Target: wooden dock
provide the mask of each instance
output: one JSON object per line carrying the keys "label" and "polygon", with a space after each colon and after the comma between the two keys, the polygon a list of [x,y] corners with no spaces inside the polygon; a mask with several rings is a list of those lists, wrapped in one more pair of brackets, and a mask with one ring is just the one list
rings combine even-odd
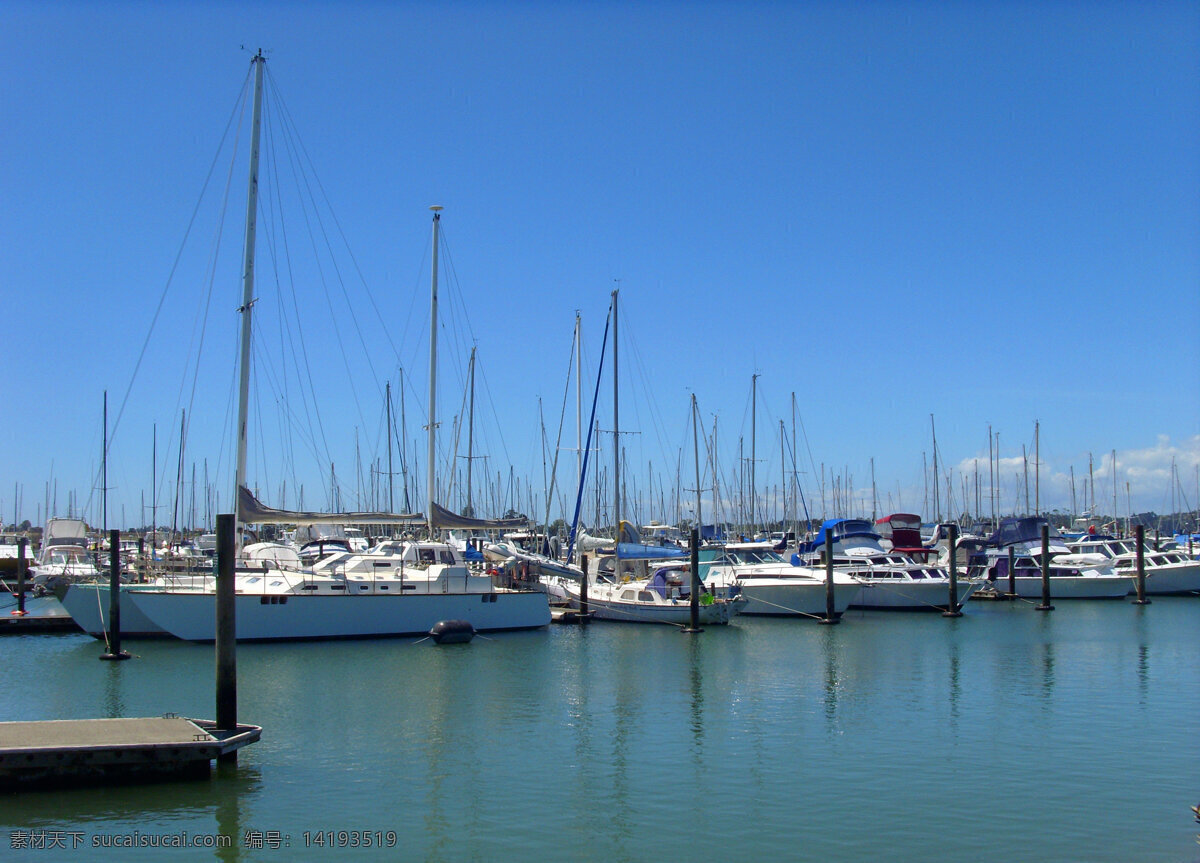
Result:
{"label": "wooden dock", "polygon": [[262,727],[239,724],[234,731],[218,730],[211,720],[194,720],[168,714],[161,717],[0,722],[0,790],[46,785],[79,785],[208,775],[211,760],[235,751],[260,739]]}

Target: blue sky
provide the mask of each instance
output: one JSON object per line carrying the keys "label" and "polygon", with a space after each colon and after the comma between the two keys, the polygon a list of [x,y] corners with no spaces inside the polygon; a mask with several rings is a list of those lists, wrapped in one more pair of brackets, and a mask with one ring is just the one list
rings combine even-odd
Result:
{"label": "blue sky", "polygon": [[[750,379],[757,373],[757,510],[779,508],[781,419],[790,442],[795,392],[798,470],[812,514],[832,513],[833,484],[853,487],[849,509],[870,514],[873,459],[879,509],[934,512],[922,465],[932,460],[931,413],[957,508],[974,508],[974,460],[987,487],[988,425],[1000,436],[1002,512],[1023,507],[1023,465],[1040,423],[1040,507],[1069,509],[1072,467],[1080,506],[1091,454],[1099,509],[1112,512],[1114,450],[1119,512],[1171,509],[1173,462],[1189,507],[1196,507],[1200,428],[1200,8],[1191,3],[10,3],[0,7],[5,122],[0,130],[0,272],[9,309],[4,366],[16,419],[5,424],[0,500],[4,521],[84,508],[97,525],[103,391],[110,399],[109,525],[132,523],[151,496],[151,439],[157,437],[157,499],[174,501],[181,409],[189,412],[184,477],[207,470],[226,511],[232,482],[231,407],[246,169],[224,132],[243,91],[252,49],[268,50],[268,134],[282,188],[294,185],[288,147],[302,147],[320,224],[280,193],[260,232],[251,477],[268,503],[327,507],[332,461],[345,507],[369,506],[370,463],[384,459],[383,382],[405,376],[409,470],[423,477],[428,344],[429,204],[444,205],[439,462],[450,464],[471,344],[478,348],[475,490],[509,505],[544,499],[542,425],[552,448],[568,390],[558,486],[573,486],[574,385],[566,383],[575,311],[583,316],[585,390],[592,388],[610,292],[620,284],[621,425],[629,493],[669,497],[678,470],[693,488],[689,399],[695,392],[706,433],[715,425],[722,514],[731,515],[739,456],[751,453]],[[608,370],[599,405],[602,429],[612,429]],[[611,471],[611,434],[601,434],[601,469]],[[674,520],[672,503],[633,515]],[[552,518],[568,507],[556,491]]]}

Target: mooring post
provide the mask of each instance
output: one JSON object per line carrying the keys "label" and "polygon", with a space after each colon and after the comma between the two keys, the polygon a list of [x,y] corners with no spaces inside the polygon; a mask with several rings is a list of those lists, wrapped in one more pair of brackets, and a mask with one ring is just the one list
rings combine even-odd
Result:
{"label": "mooring post", "polygon": [[826,614],[820,621],[824,624],[838,624],[839,620],[835,613],[834,567],[833,562],[833,539],[831,531],[826,531],[824,554],[826,573]]}
{"label": "mooring post", "polygon": [[109,537],[110,547],[109,563],[110,567],[109,634],[109,650],[98,658],[104,660],[113,661],[129,659],[131,655],[121,649],[120,592],[120,547],[119,530],[112,530]]}
{"label": "mooring post", "polygon": [[1008,566],[1009,598],[1012,599],[1017,595],[1015,583],[1015,549],[1011,544],[1008,548],[1008,556],[1007,560]]}
{"label": "mooring post", "polygon": [[[216,728],[233,732],[237,727],[236,627],[235,622],[235,515],[221,513],[217,518],[217,556],[218,562],[216,584]],[[237,756],[235,751],[218,757],[219,763],[236,763]]]}
{"label": "mooring post", "polygon": [[700,592],[699,563],[699,538],[698,529],[692,528],[690,534],[690,553],[691,589],[689,602],[690,610],[690,625],[681,629],[682,632],[691,633],[698,633],[703,631],[699,625],[699,604]]}
{"label": "mooring post", "polygon": [[1150,604],[1150,600],[1146,599],[1145,586],[1145,547],[1144,526],[1140,524],[1135,527],[1136,557],[1136,598],[1132,603],[1136,605],[1143,605]]}
{"label": "mooring post", "polygon": [[18,541],[18,570],[17,609],[10,614],[14,616],[28,616],[25,607],[25,593],[27,562],[26,555],[27,537],[20,537]]}
{"label": "mooring post", "polygon": [[949,524],[949,598],[947,610],[943,613],[943,617],[953,618],[963,616],[958,600],[957,573],[957,550],[958,528],[957,524]]}
{"label": "mooring post", "polygon": [[1161,550],[1160,545],[1161,536],[1160,535],[1160,529],[1156,527],[1153,548],[1154,552],[1159,552]]}
{"label": "mooring post", "polygon": [[1035,609],[1045,611],[1053,610],[1054,606],[1051,603],[1050,580],[1049,530],[1049,524],[1044,522],[1041,526],[1041,556],[1040,560],[1041,570],[1042,602]]}
{"label": "mooring post", "polygon": [[145,541],[144,536],[138,538],[137,543],[138,569],[138,580],[142,582],[147,581],[148,569],[145,558]]}
{"label": "mooring post", "polygon": [[588,598],[588,582],[589,578],[588,573],[588,555],[584,554],[580,557],[582,574],[580,589],[580,607],[581,623],[586,623],[589,609]]}

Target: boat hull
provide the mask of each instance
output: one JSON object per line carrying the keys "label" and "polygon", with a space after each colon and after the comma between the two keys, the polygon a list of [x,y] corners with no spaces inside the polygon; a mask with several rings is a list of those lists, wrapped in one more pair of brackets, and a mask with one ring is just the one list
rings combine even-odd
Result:
{"label": "boat hull", "polygon": [[[1178,566],[1167,566],[1147,569],[1145,586],[1147,595],[1200,595],[1200,563]],[[1118,571],[1132,577],[1136,589],[1136,571],[1131,572],[1122,569]]]}
{"label": "boat hull", "polygon": [[[1125,576],[1053,576],[1049,578],[1051,599],[1118,599],[1126,596],[1134,589],[1133,579]],[[1030,599],[1040,599],[1042,595],[1042,579],[1038,577],[1015,577],[1015,590],[1018,597]],[[1003,592],[1008,590],[1008,579],[1001,577],[995,583],[995,588]]]}
{"label": "boat hull", "polygon": [[[467,621],[479,632],[532,629],[549,625],[551,617],[546,593],[498,591],[487,593],[384,595],[279,595],[237,594],[234,599],[236,634],[238,641],[274,641],[425,636],[437,622],[449,620]],[[215,641],[215,595],[174,593],[150,590],[129,594],[130,602],[150,621],[177,638],[197,642]]]}
{"label": "boat hull", "polygon": [[[824,583],[807,580],[803,583],[790,582],[784,578],[751,578],[740,579],[740,594],[747,602],[740,614],[760,616],[782,616],[825,617],[827,608],[826,587]],[[848,608],[860,589],[858,583],[834,583],[834,617],[840,617]]]}
{"label": "boat hull", "polygon": [[[947,582],[933,581],[926,582],[891,580],[865,582],[851,604],[852,608],[865,610],[930,611],[946,611],[949,606],[949,586]],[[960,606],[966,602],[979,586],[976,582],[963,580],[958,582],[957,601]]]}
{"label": "boat hull", "polygon": [[[102,640],[109,631],[110,585],[94,584],[71,584],[66,587],[59,600],[66,611],[85,632]],[[121,592],[121,602],[120,617],[122,638],[170,638],[170,634],[146,617],[127,597],[138,588],[124,587]]]}
{"label": "boat hull", "polygon": [[[594,619],[633,623],[657,623],[688,627],[691,622],[690,601],[684,600],[663,604],[640,603],[601,599],[589,596],[588,608]],[[742,604],[735,600],[719,600],[707,605],[701,604],[698,608],[698,621],[701,626],[720,625],[728,624],[739,611],[738,606]],[[576,598],[572,604],[579,608],[579,603]]]}

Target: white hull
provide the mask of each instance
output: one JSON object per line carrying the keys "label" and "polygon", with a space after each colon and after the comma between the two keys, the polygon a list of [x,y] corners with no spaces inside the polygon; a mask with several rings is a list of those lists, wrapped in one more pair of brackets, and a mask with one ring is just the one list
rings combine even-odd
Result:
{"label": "white hull", "polygon": [[[1134,589],[1133,579],[1125,576],[1053,576],[1049,579],[1051,599],[1113,599],[1125,597]],[[1037,599],[1042,598],[1042,579],[1038,577],[1015,577],[1016,595],[1022,598]],[[1003,593],[1009,590],[1008,578],[1000,577],[995,582],[995,588]]]}
{"label": "white hull", "polygon": [[[1200,563],[1147,568],[1145,587],[1147,595],[1185,595],[1200,594]],[[1122,568],[1118,570],[1122,575],[1130,575],[1134,580],[1134,590],[1136,590],[1136,569],[1130,572]]]}
{"label": "white hull", "polygon": [[[826,586],[824,582],[808,580],[798,581],[785,578],[760,578],[748,577],[740,580],[740,595],[748,601],[741,613],[746,615],[773,616],[809,616],[824,617],[827,609]],[[838,583],[834,585],[834,612],[837,617],[844,613],[860,590],[858,583]]]}
{"label": "white hull", "polygon": [[[600,600],[589,597],[588,608],[594,619],[636,623],[658,623],[682,626],[690,625],[691,619],[690,601],[678,600],[671,604],[656,604]],[[737,612],[738,603],[725,600],[699,606],[698,620],[701,626],[728,624]],[[574,605],[578,607],[580,602],[574,601]]]}
{"label": "white hull", "polygon": [[[623,600],[612,596],[613,589],[606,585],[589,585],[588,611],[592,613],[594,619],[636,623],[659,623],[686,626],[691,622],[690,598],[669,598],[654,602]],[[741,599],[718,599],[708,604],[701,603],[698,608],[700,625],[726,625],[745,605]],[[580,583],[559,578],[556,586],[557,590],[567,597],[572,607],[581,608]]]}
{"label": "white hull", "polygon": [[[489,593],[382,595],[235,595],[236,637],[245,641],[305,640],[425,635],[440,620],[465,620],[480,632],[539,628],[549,624],[551,617],[546,593],[497,591]],[[144,616],[175,637],[196,642],[215,641],[215,595],[177,593],[147,590],[127,595]]]}
{"label": "white hull", "polygon": [[[103,638],[110,629],[109,622],[110,590],[109,585],[91,584],[73,584],[66,588],[60,601],[66,611],[85,632],[97,638]],[[163,638],[171,635],[151,621],[127,598],[132,590],[126,586],[121,593],[121,606],[120,613],[122,638]]]}
{"label": "white hull", "polygon": [[[949,583],[940,581],[906,581],[894,579],[883,579],[876,581],[870,581],[864,584],[851,604],[853,608],[872,610],[946,610],[949,605]],[[965,603],[978,587],[977,583],[961,579],[957,585],[957,601],[960,606]]]}

